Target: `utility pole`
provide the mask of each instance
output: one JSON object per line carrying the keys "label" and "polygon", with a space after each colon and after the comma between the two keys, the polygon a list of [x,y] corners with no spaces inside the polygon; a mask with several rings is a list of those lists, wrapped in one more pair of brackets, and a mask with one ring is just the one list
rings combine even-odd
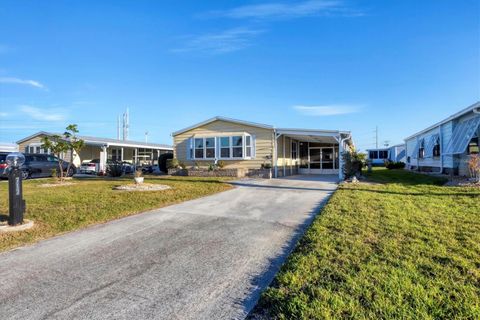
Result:
{"label": "utility pole", "polygon": [[120,140],[121,135],[120,124],[121,120],[120,119],[120,115],[118,115],[117,118],[117,140]]}
{"label": "utility pole", "polygon": [[128,140],[129,132],[129,109],[127,108],[125,113],[123,113],[123,141]]}
{"label": "utility pole", "polygon": [[148,136],[149,132],[147,130],[145,133],[145,143],[148,143]]}
{"label": "utility pole", "polygon": [[376,126],[375,133],[376,147],[377,150],[378,148],[378,126]]}

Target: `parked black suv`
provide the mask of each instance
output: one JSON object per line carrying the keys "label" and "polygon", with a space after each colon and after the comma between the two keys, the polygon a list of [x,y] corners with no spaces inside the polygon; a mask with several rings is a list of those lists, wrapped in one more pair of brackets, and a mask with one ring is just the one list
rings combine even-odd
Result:
{"label": "parked black suv", "polygon": [[[52,174],[52,170],[55,169],[58,173],[59,169],[58,158],[54,156],[45,154],[25,154],[25,162],[21,167],[23,175],[23,179],[42,177],[50,177]],[[0,177],[4,178],[8,178],[8,170],[6,166],[2,160],[3,154],[0,154]],[[66,176],[72,176],[76,172],[76,168],[72,165]],[[66,172],[68,167],[68,162],[63,162],[63,171]]]}

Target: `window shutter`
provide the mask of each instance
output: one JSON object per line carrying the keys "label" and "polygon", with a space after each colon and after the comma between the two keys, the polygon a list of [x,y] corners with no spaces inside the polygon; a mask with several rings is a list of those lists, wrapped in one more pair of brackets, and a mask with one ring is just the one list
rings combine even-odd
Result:
{"label": "window shutter", "polygon": [[255,159],[256,155],[256,137],[257,136],[253,135],[251,137],[251,158],[254,159]]}
{"label": "window shutter", "polygon": [[187,160],[192,160],[192,143],[193,139],[191,138],[190,137],[187,141]]}

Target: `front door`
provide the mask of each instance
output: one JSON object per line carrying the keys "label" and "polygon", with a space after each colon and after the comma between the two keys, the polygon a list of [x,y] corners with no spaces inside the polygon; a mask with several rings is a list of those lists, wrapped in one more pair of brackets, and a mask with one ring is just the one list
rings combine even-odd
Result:
{"label": "front door", "polygon": [[335,166],[335,153],[333,147],[310,147],[309,150],[309,166],[307,170],[305,169],[301,170],[301,173],[320,174],[333,174],[337,172]]}

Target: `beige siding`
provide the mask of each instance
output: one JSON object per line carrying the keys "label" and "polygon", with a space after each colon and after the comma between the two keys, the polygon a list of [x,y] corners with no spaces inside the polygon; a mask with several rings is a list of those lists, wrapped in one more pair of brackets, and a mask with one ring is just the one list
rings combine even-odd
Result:
{"label": "beige siding", "polygon": [[19,152],[25,152],[25,147],[31,144],[40,144],[42,143],[41,140],[44,136],[45,135],[41,135],[34,137],[31,139],[23,142],[19,144]]}
{"label": "beige siding", "polygon": [[[259,168],[264,163],[271,163],[271,160],[266,159],[267,156],[271,157],[273,148],[273,129],[267,129],[258,127],[243,125],[225,121],[218,120],[177,135],[173,137],[174,143],[174,157],[183,162],[188,166],[192,166],[195,162],[191,160],[187,160],[188,144],[189,139],[195,136],[199,137],[204,136],[215,136],[239,134],[247,133],[255,137],[255,142],[256,154],[254,159],[248,160],[224,160],[227,168]],[[195,160],[201,166],[208,166],[213,161],[207,161]]]}

